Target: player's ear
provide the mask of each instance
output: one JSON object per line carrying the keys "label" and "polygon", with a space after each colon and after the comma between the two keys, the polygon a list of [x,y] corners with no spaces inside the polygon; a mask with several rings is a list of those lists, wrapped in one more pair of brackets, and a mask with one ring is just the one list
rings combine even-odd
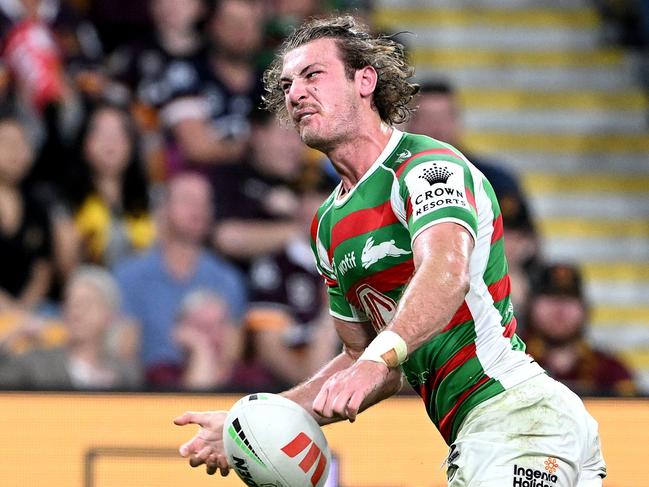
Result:
{"label": "player's ear", "polygon": [[356,71],[356,78],[360,93],[361,97],[366,97],[370,96],[374,93],[376,86],[378,78],[378,74],[375,69],[371,66],[366,66]]}

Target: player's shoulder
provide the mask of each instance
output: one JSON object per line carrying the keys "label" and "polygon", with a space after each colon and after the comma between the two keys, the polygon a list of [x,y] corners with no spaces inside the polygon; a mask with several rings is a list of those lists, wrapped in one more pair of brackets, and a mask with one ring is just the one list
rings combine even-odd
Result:
{"label": "player's shoulder", "polygon": [[457,149],[449,144],[433,138],[423,135],[404,132],[400,142],[393,153],[386,161],[386,166],[394,171],[398,177],[402,177],[416,166],[433,161],[445,161],[459,166],[465,169],[470,164],[464,155]]}

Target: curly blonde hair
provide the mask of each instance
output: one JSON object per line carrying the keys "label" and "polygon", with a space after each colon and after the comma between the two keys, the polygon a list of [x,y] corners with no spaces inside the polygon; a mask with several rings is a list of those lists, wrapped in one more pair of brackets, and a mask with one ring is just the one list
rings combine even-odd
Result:
{"label": "curly blonde hair", "polygon": [[288,122],[289,118],[285,104],[285,95],[280,84],[280,79],[284,55],[288,52],[309,42],[323,38],[330,38],[335,40],[345,67],[346,77],[353,79],[356,71],[367,66],[372,66],[378,74],[377,84],[373,95],[373,104],[383,121],[390,124],[398,124],[408,120],[413,109],[408,105],[419,89],[419,85],[407,82],[414,75],[414,68],[407,63],[403,46],[387,36],[372,37],[365,26],[361,25],[351,16],[340,16],[322,19],[314,19],[302,25],[285,40],[271,65],[264,74],[263,80],[266,94],[263,98],[265,108],[276,114],[281,121]]}

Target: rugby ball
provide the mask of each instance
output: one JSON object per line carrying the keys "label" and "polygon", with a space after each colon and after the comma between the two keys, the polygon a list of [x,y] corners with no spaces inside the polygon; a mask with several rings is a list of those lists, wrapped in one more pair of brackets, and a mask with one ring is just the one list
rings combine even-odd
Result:
{"label": "rugby ball", "polygon": [[331,454],[325,437],[320,427],[311,415],[297,403],[278,395],[267,393],[250,394],[239,400],[229,411],[224,424],[223,435],[225,451],[230,465],[246,485],[253,487],[321,487],[325,485],[331,462]]}

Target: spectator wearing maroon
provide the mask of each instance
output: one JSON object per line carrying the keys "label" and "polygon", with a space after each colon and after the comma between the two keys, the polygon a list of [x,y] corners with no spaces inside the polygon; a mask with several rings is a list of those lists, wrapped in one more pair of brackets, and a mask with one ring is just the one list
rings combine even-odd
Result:
{"label": "spectator wearing maroon", "polygon": [[251,303],[246,322],[252,358],[259,366],[271,372],[279,383],[294,385],[308,378],[339,351],[340,343],[332,326],[324,283],[317,271],[312,257],[309,232],[313,218],[318,208],[334,188],[324,182],[324,176],[322,184],[301,192],[296,219],[302,231],[286,243],[280,251],[260,257],[254,261],[250,271],[251,291]]}
{"label": "spectator wearing maroon", "polygon": [[580,395],[626,396],[635,394],[636,390],[631,373],[621,361],[612,355],[591,346],[587,341],[585,336],[589,310],[582,291],[582,279],[578,269],[574,266],[566,264],[551,264],[542,268],[535,296],[531,300],[526,340],[527,350],[552,377],[562,382]]}
{"label": "spectator wearing maroon", "polygon": [[256,109],[250,117],[252,134],[248,152],[242,163],[221,169],[220,177],[214,180],[217,220],[213,237],[214,245],[219,251],[238,262],[246,270],[251,260],[265,254],[278,252],[301,231],[295,218],[300,208],[297,190],[305,170],[304,147],[295,131],[280,125],[271,113]]}

